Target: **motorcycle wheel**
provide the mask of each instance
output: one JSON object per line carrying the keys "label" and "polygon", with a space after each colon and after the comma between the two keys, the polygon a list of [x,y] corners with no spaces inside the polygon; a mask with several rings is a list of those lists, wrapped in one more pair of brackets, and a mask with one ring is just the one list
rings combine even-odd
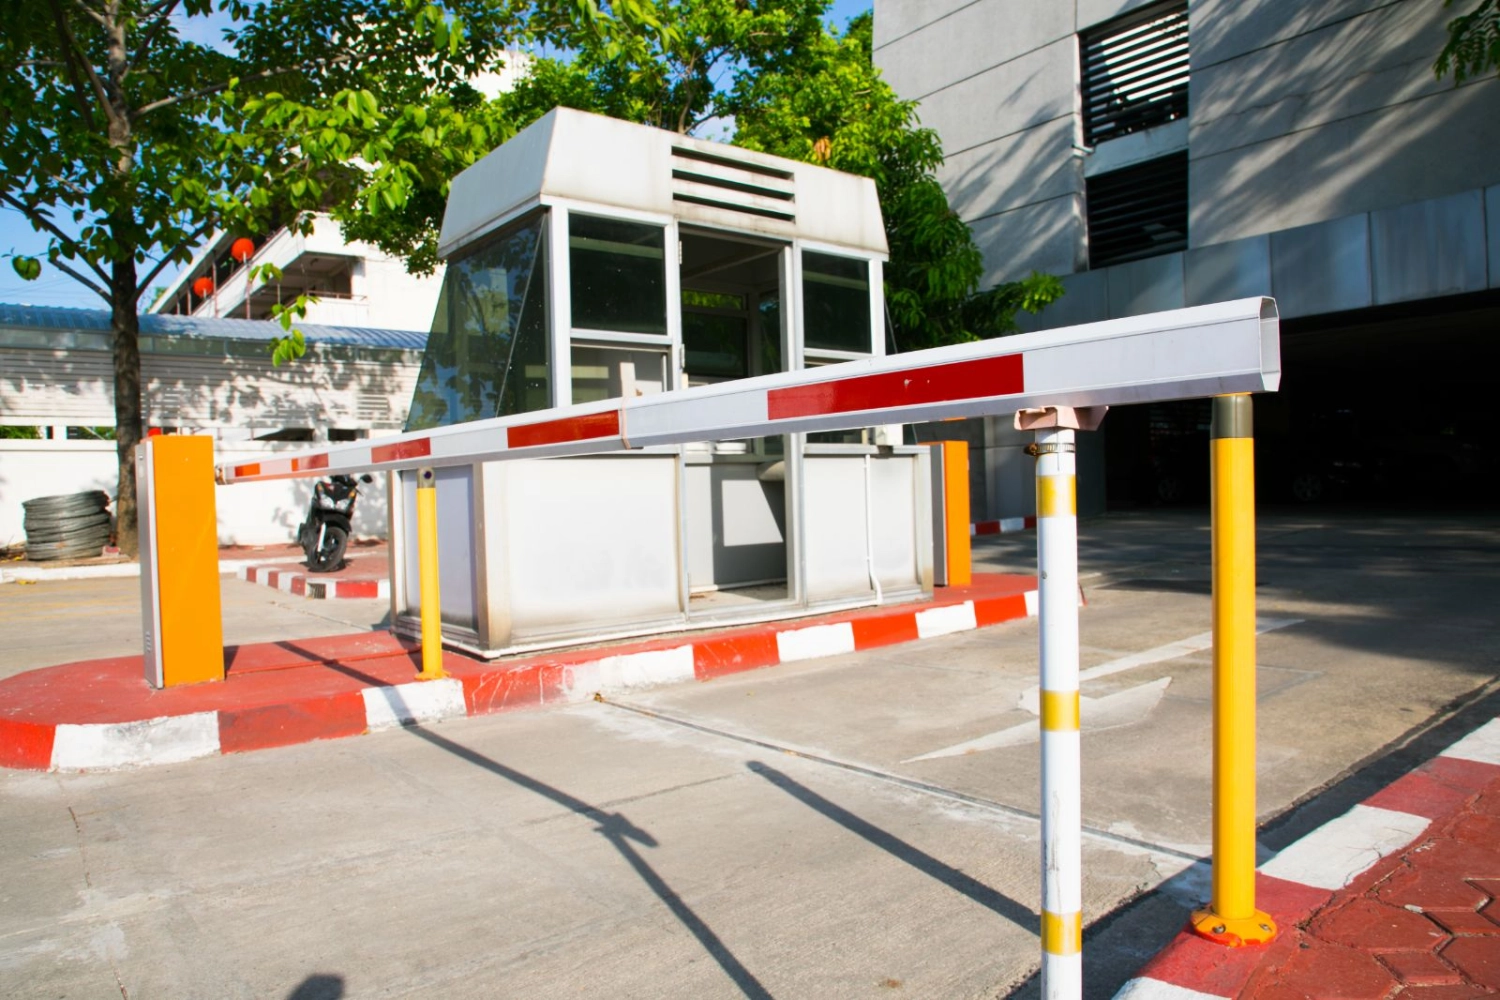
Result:
{"label": "motorcycle wheel", "polygon": [[324,528],[323,543],[320,549],[308,557],[308,567],[311,572],[320,573],[331,572],[342,567],[344,553],[347,542],[347,532],[341,527],[330,524]]}

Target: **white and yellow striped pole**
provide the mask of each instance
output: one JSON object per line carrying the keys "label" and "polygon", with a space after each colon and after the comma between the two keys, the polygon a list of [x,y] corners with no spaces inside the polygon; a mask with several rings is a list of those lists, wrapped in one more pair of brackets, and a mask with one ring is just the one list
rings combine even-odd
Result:
{"label": "white and yellow striped pole", "polygon": [[422,665],[417,679],[439,679],[446,676],[443,667],[441,610],[438,551],[435,472],[430,466],[418,469],[416,496]]}
{"label": "white and yellow striped pole", "polygon": [[1042,955],[1041,993],[1044,1000],[1076,1000],[1082,996],[1081,773],[1075,431],[1057,427],[1035,431],[1040,658],[1042,897],[1041,932]]}

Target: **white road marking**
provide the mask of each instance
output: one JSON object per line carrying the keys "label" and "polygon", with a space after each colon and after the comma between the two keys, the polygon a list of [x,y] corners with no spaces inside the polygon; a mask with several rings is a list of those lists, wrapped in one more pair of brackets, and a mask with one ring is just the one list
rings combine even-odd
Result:
{"label": "white road marking", "polygon": [[[1213,648],[1213,632],[1206,632],[1188,638],[1115,659],[1079,672],[1080,684],[1140,667],[1186,656]],[[1017,707],[1036,715],[1040,713],[1038,688],[1034,684],[1018,697]],[[1257,620],[1257,635],[1302,623],[1303,619],[1284,619],[1262,618]]]}
{"label": "white road marking", "polygon": [[1495,765],[1500,765],[1500,719],[1495,719],[1471,733],[1448,748],[1440,755]]}
{"label": "white road marking", "polygon": [[1283,850],[1259,869],[1264,874],[1285,880],[1328,890],[1340,889],[1389,854],[1406,846],[1424,832],[1431,822],[1427,817],[1359,804],[1343,815],[1325,824]]}
{"label": "white road marking", "polygon": [[[1172,678],[1168,677],[1096,699],[1080,696],[1081,721],[1084,729],[1096,731],[1132,724],[1143,720],[1159,703]],[[1080,683],[1124,672],[1136,668],[1186,656],[1212,648],[1213,632],[1201,634],[1112,660],[1080,672]],[[906,759],[903,764],[1025,744],[1039,738],[1036,722],[1026,722],[958,744]],[[1034,715],[1040,715],[1039,686],[1033,685],[1021,693],[1017,700],[1017,707]],[[1257,633],[1261,634],[1301,623],[1302,619],[1261,618],[1257,620]]]}
{"label": "white road marking", "polygon": [[[1132,724],[1144,720],[1160,701],[1172,679],[1165,677],[1097,699],[1080,697],[1081,726],[1086,731],[1099,731]],[[1039,738],[1040,724],[1033,720],[969,741],[902,761],[907,763],[961,755],[1033,742]]]}
{"label": "white road marking", "polygon": [[1144,977],[1130,980],[1114,996],[1113,1000],[1226,1000],[1221,995],[1206,993]]}

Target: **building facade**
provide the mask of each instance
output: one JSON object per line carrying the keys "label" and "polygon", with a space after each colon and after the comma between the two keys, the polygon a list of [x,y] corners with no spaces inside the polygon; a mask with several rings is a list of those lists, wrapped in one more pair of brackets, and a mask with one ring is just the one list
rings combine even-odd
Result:
{"label": "building facade", "polygon": [[[427,330],[431,323],[442,282],[442,266],[430,277],[409,274],[403,261],[389,257],[367,243],[345,240],[341,226],[328,215],[317,215],[310,232],[301,235],[282,228],[262,239],[221,232],[208,242],[151,305],[151,313],[205,318],[268,319],[277,303],[288,303],[305,293],[317,299],[308,308],[305,322],[322,325],[399,330]],[[269,262],[282,272],[278,280],[249,281],[250,269]],[[253,249],[247,260],[236,259],[234,245],[241,238],[250,238]]]}
{"label": "building facade", "polygon": [[[1477,472],[1491,460],[1463,454],[1494,351],[1489,343],[1500,326],[1500,114],[1500,80],[1492,72],[1459,86],[1432,73],[1450,19],[1465,10],[1426,0],[1182,0],[1148,3],[1135,0],[876,0],[875,59],[899,95],[919,101],[922,121],[940,134],[947,157],[939,177],[985,253],[987,283],[1006,281],[1036,270],[1062,275],[1068,294],[1027,324],[1040,329],[1252,295],[1275,295],[1283,318],[1284,392],[1257,404],[1258,420],[1270,437],[1338,433],[1348,454],[1288,463],[1274,475],[1306,500],[1322,493],[1334,465],[1380,468],[1387,484],[1403,464],[1398,436],[1440,435],[1458,473]],[[1148,489],[1172,498],[1185,488],[1167,468],[1193,462],[1169,454],[1203,431],[1196,410],[1110,416],[1111,502],[1136,489],[1115,466],[1154,469]],[[1429,415],[1392,416],[1402,402],[1429,408]]]}

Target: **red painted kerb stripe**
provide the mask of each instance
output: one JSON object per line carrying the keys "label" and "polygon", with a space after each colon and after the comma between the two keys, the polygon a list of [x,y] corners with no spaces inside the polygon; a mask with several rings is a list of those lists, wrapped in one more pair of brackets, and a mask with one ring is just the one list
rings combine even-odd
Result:
{"label": "red painted kerb stripe", "polygon": [[811,385],[768,391],[768,417],[773,420],[824,414],[880,410],[912,405],[1018,394],[1024,391],[1023,355],[1012,355],[939,365],[915,370],[853,377]]}
{"label": "red painted kerb stripe", "polygon": [[372,462],[381,463],[406,459],[426,457],[431,453],[430,438],[421,438],[414,440],[394,443],[394,444],[372,447],[371,452]]}
{"label": "red painted kerb stripe", "polygon": [[518,448],[586,440],[619,435],[619,415],[618,410],[585,416],[561,419],[508,428],[507,443],[510,448]]}

